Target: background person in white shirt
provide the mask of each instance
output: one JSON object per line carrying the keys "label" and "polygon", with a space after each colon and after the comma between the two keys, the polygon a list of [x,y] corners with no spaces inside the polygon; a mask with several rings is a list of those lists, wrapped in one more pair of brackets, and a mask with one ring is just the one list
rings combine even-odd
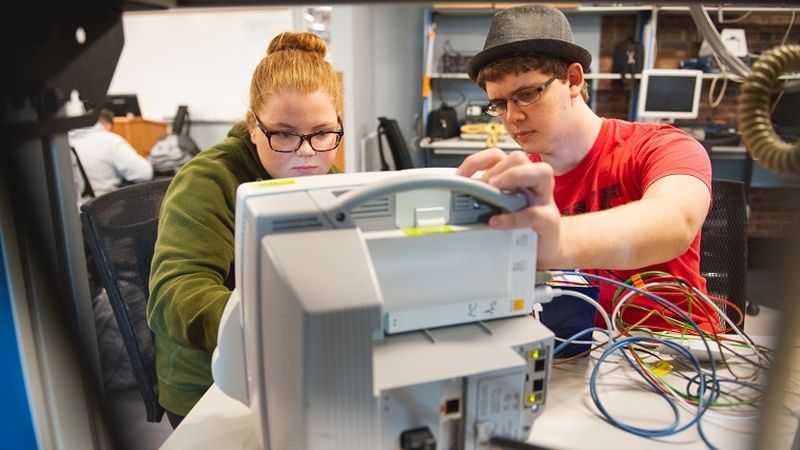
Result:
{"label": "background person in white shirt", "polygon": [[91,127],[70,130],[68,134],[69,145],[74,148],[82,165],[95,196],[99,196],[116,189],[124,182],[141,182],[153,179],[153,166],[144,158],[122,137],[112,132],[113,124],[113,114],[110,110],[104,109],[100,112],[97,124]]}

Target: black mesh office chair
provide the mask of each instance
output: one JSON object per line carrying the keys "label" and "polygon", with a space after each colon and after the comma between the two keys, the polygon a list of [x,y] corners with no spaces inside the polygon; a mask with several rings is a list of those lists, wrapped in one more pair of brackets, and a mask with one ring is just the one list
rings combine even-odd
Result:
{"label": "black mesh office chair", "polygon": [[[702,227],[702,234],[700,250],[700,271],[706,279],[709,294],[726,299],[739,307],[744,315],[747,306],[746,291],[747,263],[747,219],[745,186],[743,182],[730,180],[714,179],[712,183],[712,206]],[[726,310],[726,314],[734,321],[739,318],[735,312]]]}
{"label": "black mesh office chair", "polygon": [[379,153],[381,160],[381,171],[389,170],[390,168],[385,158],[383,150],[383,138],[385,137],[389,145],[394,161],[395,170],[400,170],[413,168],[413,163],[408,148],[398,124],[396,120],[383,117],[378,117],[379,123],[377,136]]}
{"label": "black mesh office chair", "polygon": [[118,324],[146,409],[147,421],[160,422],[164,412],[158,401],[153,334],[146,322],[146,306],[149,295],[148,282],[152,257],[156,240],[160,206],[170,180],[164,179],[125,187],[98,197],[81,206],[84,231]]}

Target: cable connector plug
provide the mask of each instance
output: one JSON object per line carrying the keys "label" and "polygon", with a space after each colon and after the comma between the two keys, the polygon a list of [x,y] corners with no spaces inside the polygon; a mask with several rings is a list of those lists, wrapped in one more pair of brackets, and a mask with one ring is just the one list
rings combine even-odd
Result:
{"label": "cable connector plug", "polygon": [[555,291],[550,285],[544,284],[536,285],[534,289],[534,294],[533,298],[534,304],[543,304],[551,302],[555,296]]}
{"label": "cable connector plug", "polygon": [[553,275],[553,273],[549,271],[536,271],[535,276],[535,285],[537,286],[548,283],[552,279]]}

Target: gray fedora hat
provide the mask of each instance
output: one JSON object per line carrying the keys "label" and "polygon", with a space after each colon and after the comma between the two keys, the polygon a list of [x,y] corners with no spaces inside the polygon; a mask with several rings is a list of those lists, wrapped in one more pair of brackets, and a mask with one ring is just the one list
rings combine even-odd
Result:
{"label": "gray fedora hat", "polygon": [[493,17],[483,50],[470,59],[467,64],[467,71],[470,78],[475,81],[480,70],[491,62],[509,57],[532,54],[544,54],[565,60],[570,63],[579,62],[584,70],[588,70],[591,60],[591,54],[585,49],[575,44],[572,32],[568,21],[562,12],[550,6],[538,5],[523,5],[509,8],[499,12]]}

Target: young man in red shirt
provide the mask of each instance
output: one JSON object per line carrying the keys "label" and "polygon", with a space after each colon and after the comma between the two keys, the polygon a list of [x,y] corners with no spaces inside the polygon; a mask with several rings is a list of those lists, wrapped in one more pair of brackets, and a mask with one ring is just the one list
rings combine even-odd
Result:
{"label": "young man in red shirt", "polygon": [[[498,228],[532,227],[539,233],[538,264],[542,269],[576,268],[621,280],[643,271],[658,270],[678,276],[705,292],[705,281],[699,272],[700,231],[710,205],[711,165],[703,146],[687,134],[667,124],[637,123],[598,117],[589,107],[584,74],[592,59],[588,51],[574,44],[567,18],[557,9],[539,5],[527,5],[507,9],[495,15],[483,50],[468,62],[468,75],[486,91],[490,101],[485,111],[501,118],[510,135],[525,151],[507,154],[499,149],[488,149],[467,157],[456,172],[467,177],[483,169],[482,179],[501,189],[520,190],[527,195],[530,206],[519,212],[493,216],[489,225]],[[603,282],[600,286],[600,302],[609,311],[615,287]],[[694,314],[695,321],[706,322],[710,319]],[[680,295],[671,300],[681,302]]]}

